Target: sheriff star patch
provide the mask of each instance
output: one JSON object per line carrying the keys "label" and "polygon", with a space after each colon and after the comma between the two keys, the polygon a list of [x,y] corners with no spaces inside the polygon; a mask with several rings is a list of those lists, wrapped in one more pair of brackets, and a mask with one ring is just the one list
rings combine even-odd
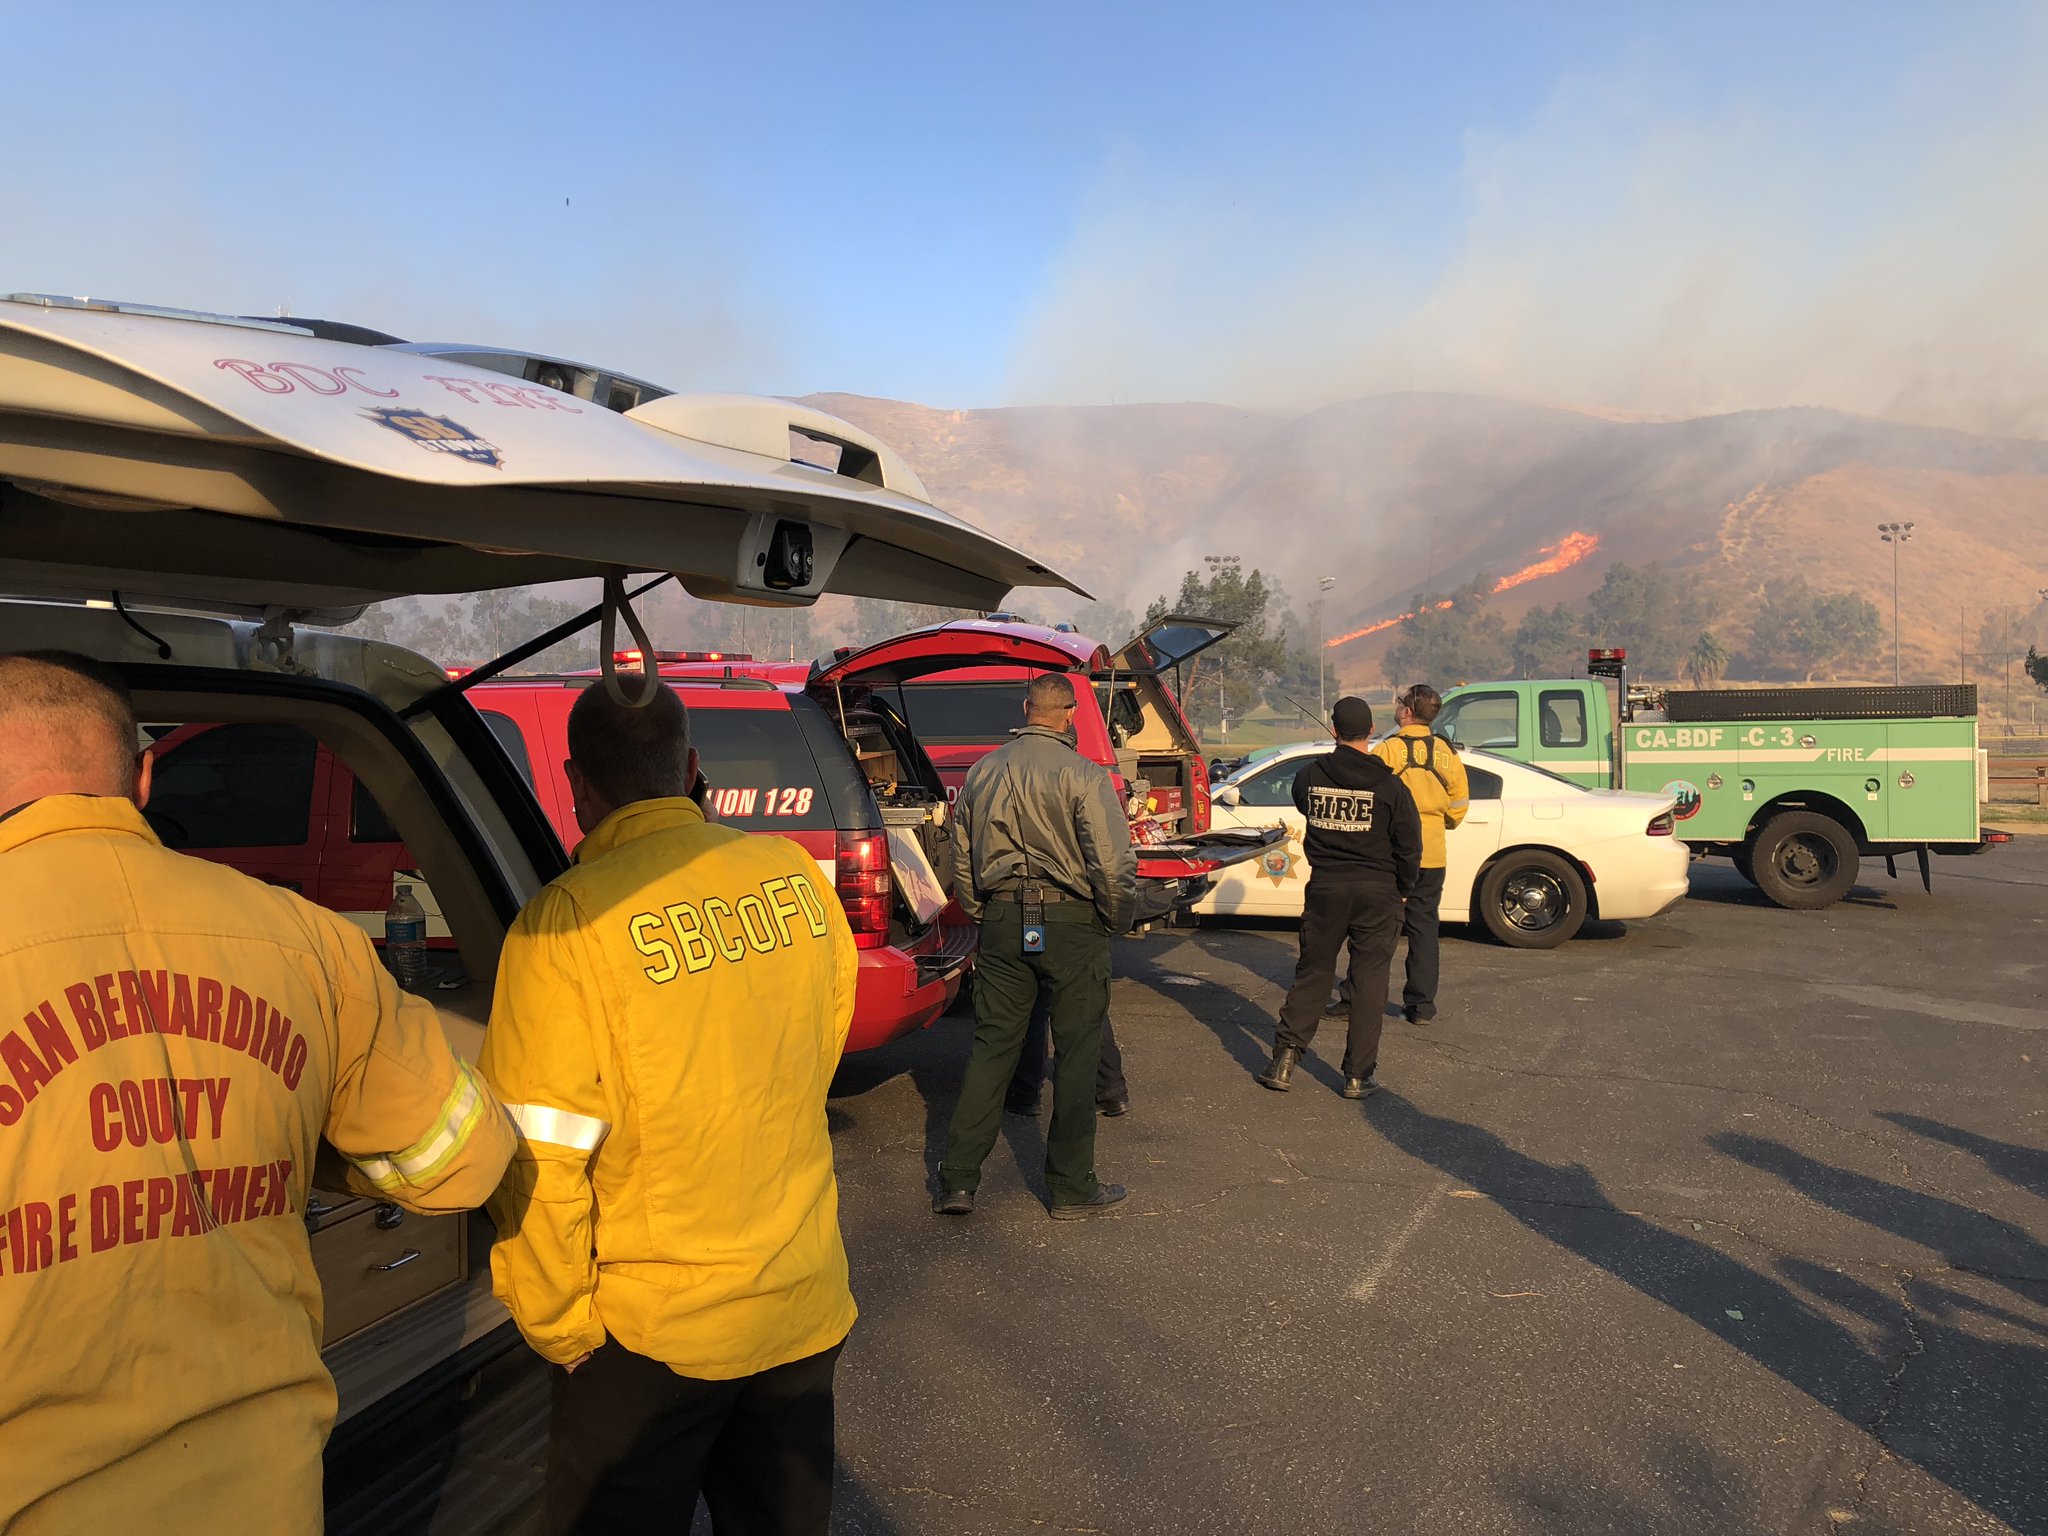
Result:
{"label": "sheriff star patch", "polygon": [[1275,845],[1262,854],[1258,862],[1260,875],[1278,887],[1293,877],[1303,857],[1297,842],[1289,841]]}
{"label": "sheriff star patch", "polygon": [[365,416],[430,451],[449,454],[486,467],[504,468],[504,458],[499,450],[470,429],[451,418],[411,408],[380,408],[364,410]]}

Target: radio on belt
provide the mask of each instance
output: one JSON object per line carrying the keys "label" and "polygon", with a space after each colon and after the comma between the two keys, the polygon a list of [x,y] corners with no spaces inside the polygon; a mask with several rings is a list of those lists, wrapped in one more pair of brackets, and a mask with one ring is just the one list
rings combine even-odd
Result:
{"label": "radio on belt", "polygon": [[1022,929],[1022,952],[1027,955],[1044,953],[1045,939],[1043,888],[1034,880],[1027,880],[1018,890]]}

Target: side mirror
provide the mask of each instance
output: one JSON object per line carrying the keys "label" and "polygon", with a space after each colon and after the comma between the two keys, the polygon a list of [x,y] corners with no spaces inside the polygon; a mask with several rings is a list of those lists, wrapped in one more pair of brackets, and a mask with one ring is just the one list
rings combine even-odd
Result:
{"label": "side mirror", "polygon": [[1228,786],[1217,790],[1212,798],[1215,804],[1230,807],[1238,806],[1241,802],[1242,798],[1240,789],[1235,786]]}

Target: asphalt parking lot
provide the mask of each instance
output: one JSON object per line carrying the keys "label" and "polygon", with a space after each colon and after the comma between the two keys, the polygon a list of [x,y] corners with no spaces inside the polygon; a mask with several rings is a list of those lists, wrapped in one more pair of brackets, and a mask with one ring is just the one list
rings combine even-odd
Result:
{"label": "asphalt parking lot", "polygon": [[927,1190],[972,1029],[961,1018],[846,1064],[831,1108],[861,1322],[840,1367],[842,1485],[836,1527],[848,1533],[1175,1532],[2048,1532],[2048,839],[2028,839],[1981,859],[1938,860],[1933,894],[1870,863],[1851,901],[1817,915],[1769,909],[1723,864],[1700,865],[1691,898],[1655,922],[1603,926],[1553,954],[1513,953],[1460,935],[1446,940],[1442,1020],[1425,1031],[1390,1020],[1378,1096],[1360,1105],[1335,1094],[1341,1025],[1286,1097],[1254,1085],[1294,950],[1285,929],[1199,928],[1120,943],[1114,1009],[1136,1100],[1130,1118],[1102,1124],[1098,1168],[1134,1191],[1121,1216],[1068,1225],[1045,1219],[1040,1122],[1008,1120],[971,1219],[931,1217]]}

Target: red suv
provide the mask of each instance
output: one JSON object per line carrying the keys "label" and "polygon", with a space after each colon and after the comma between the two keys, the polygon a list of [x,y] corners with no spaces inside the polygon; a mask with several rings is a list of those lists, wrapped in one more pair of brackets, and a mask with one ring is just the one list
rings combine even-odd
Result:
{"label": "red suv", "polygon": [[[837,888],[861,953],[857,1000],[848,1050],[869,1049],[936,1021],[955,999],[975,948],[975,931],[949,906],[945,787],[929,760],[892,717],[857,705],[832,713],[805,689],[807,669],[690,653],[656,652],[660,674],[683,695],[706,782],[703,808],[709,818],[749,831],[787,836],[810,852]],[[468,695],[527,777],[566,848],[580,841],[565,775],[567,715],[583,688],[598,684],[595,675],[485,682]],[[618,661],[637,668],[642,655],[626,651]]]}
{"label": "red suv", "polygon": [[997,614],[914,630],[859,650],[840,649],[813,669],[806,687],[829,706],[841,699],[854,709],[885,712],[928,751],[950,798],[975,762],[1008,740],[1022,722],[1023,688],[1033,676],[1049,671],[1071,674],[1078,686],[1074,722],[1079,752],[1108,769],[1125,804],[1138,854],[1140,892],[1137,922],[1152,921],[1190,905],[1205,893],[1216,870],[1261,853],[1269,840],[1263,833],[1211,832],[1208,761],[1167,680],[1168,674],[1232,632],[1228,622],[1172,615],[1159,619],[1115,652],[1066,626],[1046,628]]}
{"label": "red suv", "polygon": [[[787,836],[810,851],[839,892],[861,954],[849,1050],[867,1050],[936,1021],[955,1000],[975,947],[975,932],[950,905],[939,871],[945,870],[945,789],[935,769],[893,721],[857,707],[834,719],[801,687],[806,669],[682,659],[664,657],[661,672],[684,695],[707,783],[706,815],[745,830]],[[338,757],[297,726],[275,723],[199,723],[179,727],[159,740],[149,817],[167,844],[292,889],[354,920],[378,938],[396,883],[409,883],[425,907],[438,966],[455,968],[453,943],[432,892],[386,815]],[[534,792],[566,848],[580,842],[564,772],[567,714],[594,676],[490,681],[471,689],[469,697]]]}

